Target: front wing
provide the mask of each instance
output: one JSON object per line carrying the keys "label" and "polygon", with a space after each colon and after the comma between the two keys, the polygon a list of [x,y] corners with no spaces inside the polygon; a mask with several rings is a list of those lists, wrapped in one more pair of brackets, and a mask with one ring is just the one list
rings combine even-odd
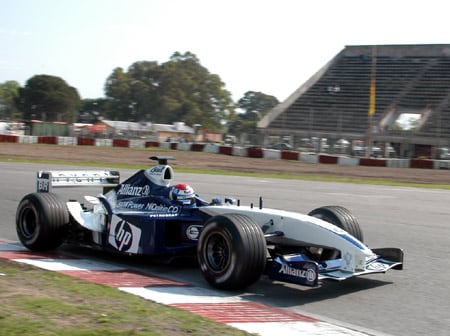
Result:
{"label": "front wing", "polygon": [[342,270],[342,263],[346,263],[342,258],[324,261],[319,263],[311,260],[306,259],[303,255],[288,255],[275,257],[265,272],[271,279],[313,287],[318,285],[323,280],[331,280],[342,281],[353,277],[370,274],[380,273],[384,273],[391,269],[403,269],[403,250],[396,248],[373,249],[376,256],[367,260],[364,269],[352,272]]}

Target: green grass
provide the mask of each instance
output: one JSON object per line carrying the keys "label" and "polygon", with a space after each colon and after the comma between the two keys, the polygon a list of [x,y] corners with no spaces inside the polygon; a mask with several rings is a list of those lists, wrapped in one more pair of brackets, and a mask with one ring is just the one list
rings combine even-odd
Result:
{"label": "green grass", "polygon": [[0,259],[0,335],[17,336],[40,335],[82,336],[133,335],[137,336],[152,335],[164,335],[168,336],[183,335],[197,335],[201,336],[220,335],[228,336],[235,335],[248,335],[247,333],[176,308],[158,304],[118,290],[107,286],[95,284],[65,275],[40,269],[27,265]]}

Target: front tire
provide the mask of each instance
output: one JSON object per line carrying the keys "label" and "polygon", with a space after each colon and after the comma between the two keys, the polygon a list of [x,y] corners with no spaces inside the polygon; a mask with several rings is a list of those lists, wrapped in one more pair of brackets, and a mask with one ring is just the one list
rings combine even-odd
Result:
{"label": "front tire", "polygon": [[20,202],[16,212],[16,229],[18,237],[22,244],[30,250],[41,251],[45,251],[55,249],[63,243],[69,222],[69,214],[65,203],[58,198],[54,193],[32,193],[25,196]]}
{"label": "front tire", "polygon": [[363,234],[358,222],[355,216],[347,209],[343,207],[339,206],[325,206],[313,210],[307,215],[319,218],[336,226],[344,230],[363,243]]}
{"label": "front tire", "polygon": [[252,284],[258,280],[265,269],[266,263],[266,243],[262,230],[254,220],[247,216],[239,214],[227,214],[213,217],[207,222],[200,236],[197,251],[198,260],[202,274],[208,283],[214,287],[221,289],[231,290],[242,289]]}
{"label": "front tire", "polygon": [[[363,234],[358,222],[355,216],[347,209],[343,207],[339,206],[325,206],[313,210],[307,215],[317,217],[342,229],[363,243]],[[339,258],[340,252],[336,250],[333,250],[321,248],[310,248],[310,252],[315,255],[318,260],[323,260],[334,259]]]}

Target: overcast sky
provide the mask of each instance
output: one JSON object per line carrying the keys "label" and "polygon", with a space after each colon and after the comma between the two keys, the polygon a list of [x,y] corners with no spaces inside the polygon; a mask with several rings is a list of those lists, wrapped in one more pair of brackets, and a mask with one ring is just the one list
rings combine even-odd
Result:
{"label": "overcast sky", "polygon": [[219,75],[236,102],[248,91],[259,91],[284,100],[321,67],[348,45],[397,44],[450,44],[449,17],[445,1],[387,0],[368,1],[356,0],[316,0],[312,1],[290,0],[229,0],[225,1],[211,0],[0,0],[0,83],[14,79],[22,85],[34,75],[43,74],[61,77],[70,85],[77,88],[83,99],[104,97],[103,87],[106,79],[116,67],[127,68],[136,61],[149,61],[166,62],[174,52],[193,52],[210,72]]}

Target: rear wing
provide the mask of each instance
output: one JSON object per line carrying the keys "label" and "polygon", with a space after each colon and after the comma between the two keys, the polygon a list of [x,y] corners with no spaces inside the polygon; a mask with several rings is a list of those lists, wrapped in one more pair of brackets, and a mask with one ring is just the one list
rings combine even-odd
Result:
{"label": "rear wing", "polygon": [[50,192],[52,188],[63,187],[99,186],[103,186],[103,193],[105,193],[120,183],[120,174],[118,171],[98,170],[64,170],[60,171],[41,171],[37,172],[37,192]]}

